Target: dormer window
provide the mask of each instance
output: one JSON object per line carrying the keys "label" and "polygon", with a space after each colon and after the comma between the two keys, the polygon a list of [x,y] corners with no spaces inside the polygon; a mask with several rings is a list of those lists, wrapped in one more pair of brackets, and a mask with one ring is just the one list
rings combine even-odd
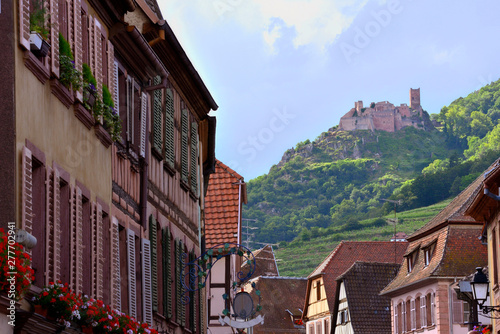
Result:
{"label": "dormer window", "polygon": [[407,256],[407,259],[408,273],[411,273],[415,267],[418,256],[418,249],[414,251]]}
{"label": "dormer window", "polygon": [[427,266],[429,265],[435,250],[436,246],[436,242],[433,242],[432,244],[427,247],[426,247],[423,249],[424,253],[424,262],[425,266]]}

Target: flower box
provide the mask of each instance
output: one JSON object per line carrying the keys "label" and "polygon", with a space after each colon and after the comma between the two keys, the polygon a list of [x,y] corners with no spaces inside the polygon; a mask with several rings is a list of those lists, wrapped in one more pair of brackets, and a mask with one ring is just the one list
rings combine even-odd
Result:
{"label": "flower box", "polygon": [[96,94],[95,89],[93,89],[88,86],[87,85],[84,89],[83,95],[83,99],[86,104],[92,109],[96,101]]}
{"label": "flower box", "polygon": [[31,32],[29,42],[30,40],[30,49],[33,53],[34,54],[39,57],[46,57],[50,49],[50,44],[45,40],[42,37],[39,33],[35,32]]}

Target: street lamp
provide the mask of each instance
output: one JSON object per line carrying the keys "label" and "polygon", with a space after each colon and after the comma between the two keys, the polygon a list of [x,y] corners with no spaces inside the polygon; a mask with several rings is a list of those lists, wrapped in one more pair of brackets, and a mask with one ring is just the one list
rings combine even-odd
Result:
{"label": "street lamp", "polygon": [[498,306],[490,306],[484,305],[488,297],[489,293],[489,282],[487,276],[483,272],[481,267],[476,267],[477,272],[474,275],[473,279],[470,283],[473,297],[473,299],[477,301],[480,309],[482,310],[483,314],[487,314],[493,311],[498,312],[500,309]]}

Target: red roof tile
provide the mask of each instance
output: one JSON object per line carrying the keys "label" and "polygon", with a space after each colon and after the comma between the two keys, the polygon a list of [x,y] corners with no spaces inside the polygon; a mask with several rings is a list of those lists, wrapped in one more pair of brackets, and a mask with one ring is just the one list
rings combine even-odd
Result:
{"label": "red roof tile", "polygon": [[205,199],[205,229],[206,247],[210,248],[222,243],[238,243],[238,234],[241,234],[241,225],[238,232],[238,226],[239,216],[241,213],[241,203],[246,203],[246,185],[244,182],[243,177],[221,162],[216,159],[216,168],[215,173],[211,175]]}

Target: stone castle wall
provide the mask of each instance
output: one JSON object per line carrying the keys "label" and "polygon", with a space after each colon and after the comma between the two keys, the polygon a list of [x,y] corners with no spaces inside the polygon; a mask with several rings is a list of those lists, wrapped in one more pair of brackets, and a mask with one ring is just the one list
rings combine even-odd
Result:
{"label": "stone castle wall", "polygon": [[355,102],[355,107],[353,108],[340,119],[339,128],[344,131],[365,130],[377,130],[391,132],[398,131],[405,127],[410,126],[417,128],[422,128],[424,122],[422,118],[423,113],[420,104],[420,88],[416,89],[410,89],[410,106],[403,104],[397,107],[393,104],[387,101],[374,103],[374,108],[363,108],[363,102],[359,101]]}

